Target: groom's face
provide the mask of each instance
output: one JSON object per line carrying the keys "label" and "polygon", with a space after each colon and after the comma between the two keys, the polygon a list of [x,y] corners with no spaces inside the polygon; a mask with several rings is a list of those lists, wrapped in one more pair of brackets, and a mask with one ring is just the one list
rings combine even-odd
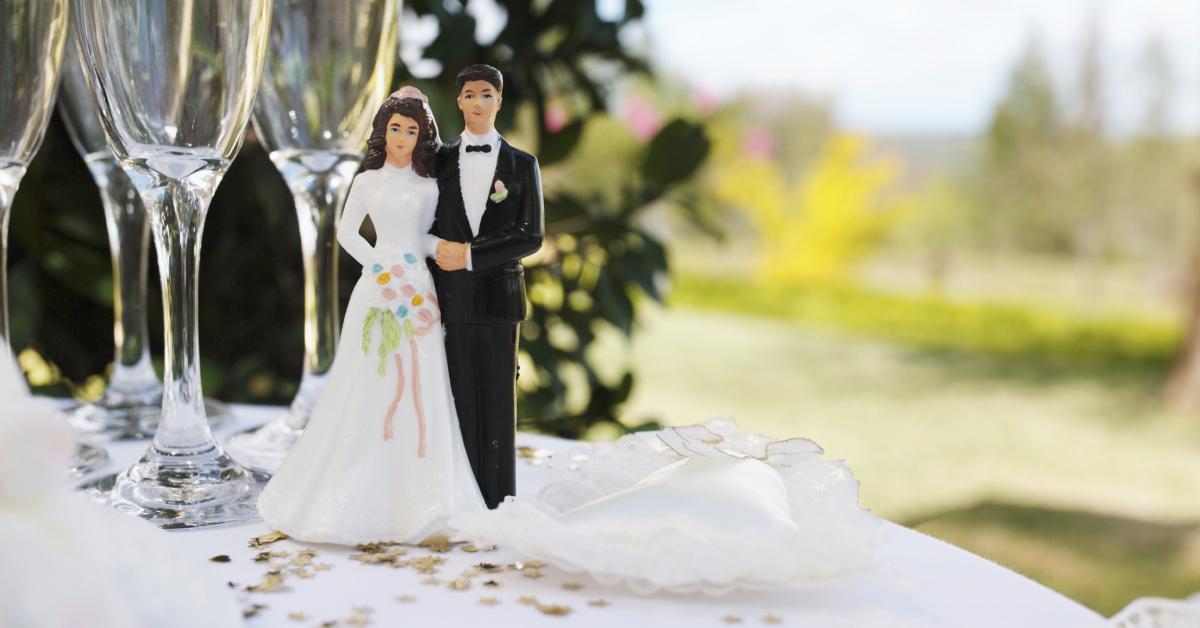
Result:
{"label": "groom's face", "polygon": [[483,135],[490,131],[494,126],[496,115],[500,108],[502,100],[502,96],[491,83],[482,80],[465,81],[457,99],[458,107],[463,112],[465,125],[468,131],[477,135]]}

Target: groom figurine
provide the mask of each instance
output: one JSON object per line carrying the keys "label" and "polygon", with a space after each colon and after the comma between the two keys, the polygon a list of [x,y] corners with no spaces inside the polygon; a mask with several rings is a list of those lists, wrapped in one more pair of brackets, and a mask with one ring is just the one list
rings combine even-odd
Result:
{"label": "groom figurine", "polygon": [[486,64],[466,66],[456,77],[457,104],[464,117],[464,133],[441,147],[437,155],[439,198],[431,233],[439,238],[435,265],[431,264],[445,330],[445,342],[451,386],[467,455],[487,507],[494,508],[507,496],[515,494],[515,393],[519,323],[526,317],[526,294],[521,259],[539,249],[543,240],[543,201],[538,163],[533,156],[512,147],[494,128],[495,117],[502,104],[503,76],[499,70]]}

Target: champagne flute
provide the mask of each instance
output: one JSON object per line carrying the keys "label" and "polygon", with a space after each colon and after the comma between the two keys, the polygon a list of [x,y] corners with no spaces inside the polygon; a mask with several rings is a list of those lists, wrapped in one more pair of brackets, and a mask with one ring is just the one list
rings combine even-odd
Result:
{"label": "champagne flute", "polygon": [[253,116],[256,133],[293,194],[300,229],[305,284],[304,365],[299,390],[287,413],[257,430],[235,435],[227,441],[227,449],[238,461],[259,471],[274,473],[305,426],[320,395],[336,351],[340,321],[338,309],[336,225],[352,179],[361,162],[373,114],[388,94],[397,55],[397,4],[392,0],[351,0],[334,4],[317,0],[276,0],[272,17],[270,47]]}
{"label": "champagne flute", "polygon": [[85,486],[104,494],[113,507],[136,514],[164,528],[190,528],[243,523],[255,519],[259,479],[230,458],[212,437],[202,397],[196,318],[199,254],[205,216],[216,188],[242,143],[265,58],[271,6],[270,0],[73,0],[75,31],[85,78],[108,144],[139,193],[150,219],[163,291],[165,362],[161,419],[150,447],[137,463],[117,475],[104,477]]}
{"label": "champagne flute", "polygon": [[[52,111],[68,23],[68,0],[0,0],[0,24],[5,31],[0,40],[0,341],[7,355],[11,350],[7,281],[7,250],[9,215],[14,197],[28,165],[40,146]],[[78,476],[94,471],[106,462],[107,454],[101,449],[78,442],[70,471],[72,475]]]}
{"label": "champagne flute", "polygon": [[[158,424],[162,401],[162,384],[151,363],[146,310],[147,256],[150,237],[149,222],[138,192],[107,145],[103,129],[92,104],[75,46],[69,46],[64,55],[57,106],[73,144],[85,162],[99,190],[104,210],[113,268],[114,350],[113,371],[104,395],[95,402],[81,405],[67,412],[66,417],[80,433],[99,439],[136,439],[152,437]],[[228,412],[217,401],[205,400],[210,426],[215,427],[228,418]]]}

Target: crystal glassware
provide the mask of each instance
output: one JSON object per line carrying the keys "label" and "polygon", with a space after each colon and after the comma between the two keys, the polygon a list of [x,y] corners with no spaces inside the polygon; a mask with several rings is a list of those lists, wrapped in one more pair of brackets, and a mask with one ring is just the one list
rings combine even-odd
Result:
{"label": "crystal glassware", "polygon": [[[40,146],[52,111],[68,25],[68,0],[0,0],[0,25],[4,30],[0,43],[0,341],[7,352],[11,348],[7,280],[7,250],[9,215],[14,197],[28,165]],[[78,442],[70,471],[73,475],[82,475],[96,470],[107,461],[107,454],[101,449]]]}
{"label": "crystal glassware", "polygon": [[243,142],[266,52],[271,0],[73,0],[75,32],[85,79],[110,148],[139,193],[149,217],[156,250],[163,295],[165,362],[161,419],[151,444],[139,461],[118,474],[87,484],[119,509],[132,512],[165,528],[186,528],[243,523],[257,518],[255,503],[261,480],[229,457],[212,437],[202,397],[196,317],[198,268],[204,221],[212,195]]}
{"label": "crystal glassware", "polygon": [[[75,46],[70,45],[64,53],[57,107],[73,144],[84,160],[99,190],[105,216],[113,269],[114,359],[111,377],[103,396],[94,402],[80,405],[66,412],[66,417],[79,433],[95,439],[138,439],[153,436],[158,424],[162,402],[162,385],[150,359],[146,291],[147,255],[150,238],[149,221],[138,193],[107,144],[104,133],[90,98]],[[228,411],[218,402],[205,400],[210,426],[215,427],[229,418]]]}
{"label": "crystal glassware", "polygon": [[299,390],[287,413],[256,430],[235,435],[226,442],[227,451],[241,463],[269,474],[277,469],[304,428],[321,393],[337,347],[340,319],[338,310],[336,226],[353,176],[359,167],[375,110],[388,94],[397,55],[398,5],[391,0],[350,0],[334,3],[306,0],[276,0],[273,12],[268,56],[252,118],[258,136],[293,194],[299,225],[304,271],[304,361]]}

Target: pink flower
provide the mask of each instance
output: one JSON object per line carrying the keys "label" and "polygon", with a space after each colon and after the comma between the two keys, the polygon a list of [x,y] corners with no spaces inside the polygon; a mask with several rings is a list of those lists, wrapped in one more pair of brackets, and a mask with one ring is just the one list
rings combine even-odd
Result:
{"label": "pink flower", "polygon": [[662,126],[662,119],[660,115],[646,99],[638,96],[631,96],[625,103],[622,114],[622,119],[640,142],[645,142],[658,133]]}
{"label": "pink flower", "polygon": [[559,103],[551,103],[546,111],[544,118],[544,126],[549,133],[556,133],[562,129],[566,124],[568,120],[568,116],[566,111]]}
{"label": "pink flower", "polygon": [[402,294],[406,297],[411,297],[415,294],[415,290],[412,284],[405,284],[401,289]]}
{"label": "pink flower", "polygon": [[760,128],[755,128],[746,132],[742,138],[741,147],[742,152],[748,157],[756,159],[769,159],[775,155],[777,147],[775,139],[772,135]]}
{"label": "pink flower", "polygon": [[404,268],[400,265],[393,265],[390,270],[393,276],[397,278],[404,276]]}
{"label": "pink flower", "polygon": [[381,292],[385,299],[389,300],[393,300],[397,298],[397,294],[392,288],[386,288]]}
{"label": "pink flower", "polygon": [[712,113],[718,109],[721,104],[720,98],[711,92],[703,88],[695,88],[691,94],[691,99],[694,106],[698,109],[700,113],[707,115]]}

